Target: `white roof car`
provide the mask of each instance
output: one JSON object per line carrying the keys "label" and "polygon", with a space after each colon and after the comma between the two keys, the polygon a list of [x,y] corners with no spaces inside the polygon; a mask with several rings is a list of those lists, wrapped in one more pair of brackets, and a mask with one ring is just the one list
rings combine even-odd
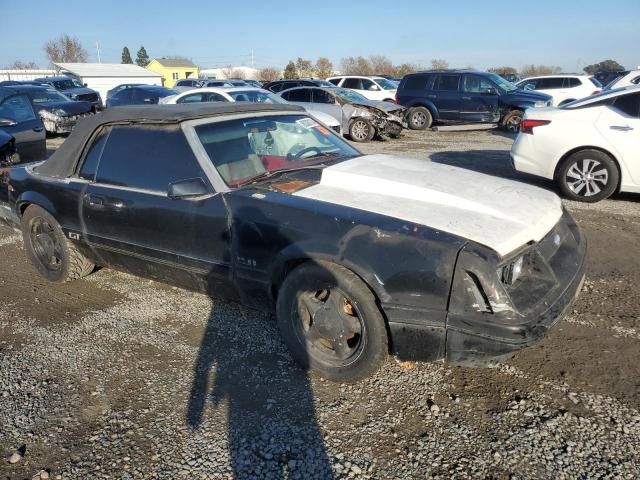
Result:
{"label": "white roof car", "polygon": [[[227,88],[204,87],[188,90],[179,94],[160,99],[160,103],[171,104],[196,103],[207,102],[238,102],[243,101],[255,103],[276,104],[287,104],[290,103],[275,94],[266,90],[253,87],[237,87]],[[341,123],[329,114],[313,109],[305,108],[306,111],[318,120],[336,132],[342,135],[342,130]]]}
{"label": "white roof car", "polygon": [[352,75],[348,76],[338,76],[327,78],[327,81],[337,86],[354,90],[370,100],[374,100],[395,102],[395,97],[398,84],[382,77],[372,76],[357,76]]}
{"label": "white roof car", "polygon": [[516,170],[554,180],[564,195],[569,199],[588,202],[595,202],[606,198],[617,191],[640,193],[640,85],[608,91],[558,108],[543,108],[527,110],[520,126],[520,131],[512,147],[511,156]]}
{"label": "white roof car", "polygon": [[600,92],[603,87],[598,80],[591,76],[585,75],[574,75],[560,74],[558,75],[553,75],[530,77],[520,81],[515,85],[524,90],[535,90],[550,95],[553,101],[553,107],[576,100],[581,99]]}
{"label": "white roof car", "polygon": [[609,90],[622,87],[633,85],[640,85],[640,69],[630,71],[626,74],[614,80],[607,85],[606,85],[605,89]]}

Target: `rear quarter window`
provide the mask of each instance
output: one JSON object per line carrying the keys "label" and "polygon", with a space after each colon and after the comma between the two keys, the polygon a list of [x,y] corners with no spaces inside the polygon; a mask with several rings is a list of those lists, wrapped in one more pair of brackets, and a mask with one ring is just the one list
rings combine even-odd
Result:
{"label": "rear quarter window", "polygon": [[404,81],[402,88],[408,90],[424,90],[427,88],[427,84],[429,79],[429,75],[408,75]]}
{"label": "rear quarter window", "polygon": [[176,126],[169,127],[149,125],[141,126],[113,126],[103,149],[96,175],[96,182],[106,184],[159,192],[166,192],[169,184],[175,181],[204,176],[196,159],[180,128]]}

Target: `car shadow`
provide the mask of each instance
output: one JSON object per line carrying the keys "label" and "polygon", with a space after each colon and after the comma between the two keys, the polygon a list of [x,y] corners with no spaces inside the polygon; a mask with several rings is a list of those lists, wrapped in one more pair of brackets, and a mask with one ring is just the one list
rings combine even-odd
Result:
{"label": "car shadow", "polygon": [[[297,363],[293,360],[280,336],[274,316],[218,299],[209,285],[209,295],[213,300],[213,306],[208,317],[193,370],[192,385],[187,405],[185,422],[193,430],[215,428],[227,433],[230,464],[234,479],[263,478],[275,479],[310,478],[333,479],[333,470],[323,440],[323,435],[316,418],[314,395],[307,368],[309,356],[304,345],[298,353]],[[233,221],[232,250],[252,253],[256,248],[265,249],[265,242],[279,249],[291,244],[291,240],[281,233],[281,229],[265,216],[260,209],[244,207],[237,211]],[[227,427],[221,429],[211,422],[226,417]],[[252,291],[248,294],[256,301],[261,295]],[[246,297],[244,303],[251,304],[251,299]]]}
{"label": "car shadow", "polygon": [[471,170],[481,173],[518,181],[555,191],[555,187],[552,181],[544,178],[531,175],[516,170],[512,167],[509,150],[470,150],[468,151],[449,151],[437,152],[430,155],[431,162],[439,163],[454,166]]}

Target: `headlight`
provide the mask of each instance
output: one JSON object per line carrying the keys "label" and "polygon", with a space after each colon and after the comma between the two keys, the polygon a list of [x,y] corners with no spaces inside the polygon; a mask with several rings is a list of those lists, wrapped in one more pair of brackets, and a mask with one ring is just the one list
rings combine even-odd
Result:
{"label": "headlight", "polygon": [[516,259],[512,261],[501,269],[500,277],[504,285],[513,285],[518,279],[521,275],[523,270],[524,258],[523,254]]}
{"label": "headlight", "polygon": [[64,116],[66,116],[66,112],[64,110],[60,109],[53,110],[53,114],[61,117]]}
{"label": "headlight", "polygon": [[534,107],[538,108],[548,106],[548,102],[546,101],[540,100],[535,102]]}

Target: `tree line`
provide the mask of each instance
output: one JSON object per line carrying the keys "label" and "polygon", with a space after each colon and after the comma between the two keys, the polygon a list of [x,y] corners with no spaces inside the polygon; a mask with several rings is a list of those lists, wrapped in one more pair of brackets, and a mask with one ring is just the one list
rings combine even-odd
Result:
{"label": "tree line", "polygon": [[[400,77],[415,71],[445,69],[450,67],[445,59],[433,59],[427,66],[410,63],[395,64],[385,55],[374,55],[369,57],[353,56],[342,58],[339,67],[340,74],[349,75],[384,75]],[[271,81],[283,78],[288,79],[310,77],[324,79],[336,73],[333,63],[326,57],[319,57],[315,62],[299,57],[294,61],[289,61],[283,70],[275,67],[269,67],[259,70],[260,80]],[[43,47],[50,63],[83,63],[88,61],[88,52],[77,38],[64,34],[49,41]],[[518,69],[511,66],[492,67],[488,70],[500,74],[515,74],[524,77],[562,73],[561,67],[550,65],[538,65],[530,64]],[[583,71],[587,74],[592,75],[599,71],[619,71],[625,69],[620,63],[611,59],[584,66]],[[36,62],[17,60],[4,68],[11,69],[38,69]],[[140,46],[136,54],[135,64],[144,67],[149,63],[150,59],[144,46]],[[124,45],[121,55],[121,64],[134,64],[129,48]],[[239,76],[238,72],[229,67],[230,76]]]}

